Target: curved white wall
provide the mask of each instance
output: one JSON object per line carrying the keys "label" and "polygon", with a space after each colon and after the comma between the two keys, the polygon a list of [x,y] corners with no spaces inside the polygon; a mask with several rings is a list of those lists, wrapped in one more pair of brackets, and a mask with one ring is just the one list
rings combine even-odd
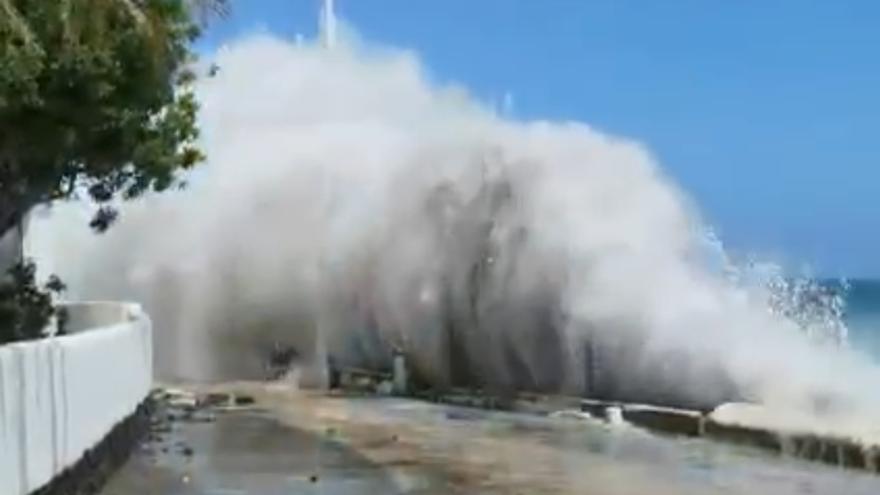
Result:
{"label": "curved white wall", "polygon": [[133,413],[149,393],[152,381],[152,348],[150,320],[137,304],[113,303],[70,304],[69,311],[77,327],[70,335],[37,341],[0,346],[0,495],[25,495],[41,487],[79,460],[86,451],[98,444],[115,425]]}

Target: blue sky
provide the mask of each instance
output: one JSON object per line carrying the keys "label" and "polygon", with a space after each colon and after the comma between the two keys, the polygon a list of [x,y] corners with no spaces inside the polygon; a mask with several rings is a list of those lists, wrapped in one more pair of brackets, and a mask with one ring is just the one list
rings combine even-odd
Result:
{"label": "blue sky", "polygon": [[[645,142],[670,174],[693,196],[726,244],[736,250],[770,256],[795,266],[807,264],[823,275],[880,276],[880,1],[834,0],[336,0],[339,13],[368,40],[411,49],[419,53],[435,80],[461,82],[486,101],[509,91],[514,95],[517,118],[573,119]],[[201,43],[205,50],[237,35],[262,29],[293,38],[294,34],[314,35],[318,0],[233,0],[234,17],[213,26]]]}

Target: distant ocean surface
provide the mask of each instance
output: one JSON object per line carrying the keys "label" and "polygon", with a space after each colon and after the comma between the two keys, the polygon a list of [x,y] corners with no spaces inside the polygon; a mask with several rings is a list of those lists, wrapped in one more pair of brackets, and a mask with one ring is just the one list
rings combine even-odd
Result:
{"label": "distant ocean surface", "polygon": [[[849,342],[851,346],[868,353],[880,364],[880,279],[850,279],[844,293],[845,300],[844,319],[849,331]],[[828,285],[836,289],[842,289],[840,282],[824,281],[823,285]]]}

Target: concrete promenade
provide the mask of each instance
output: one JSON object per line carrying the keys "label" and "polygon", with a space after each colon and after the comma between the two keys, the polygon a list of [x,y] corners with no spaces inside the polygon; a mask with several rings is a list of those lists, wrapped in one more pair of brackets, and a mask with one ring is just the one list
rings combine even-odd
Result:
{"label": "concrete promenade", "polygon": [[293,391],[277,385],[239,384],[218,387],[223,392],[237,392],[256,401],[237,408],[205,408],[185,419],[175,419],[180,413],[170,409],[171,422],[159,422],[151,442],[143,446],[103,490],[103,495],[324,494],[533,494],[566,493],[615,495],[632,494],[798,494],[819,493],[880,494],[880,476],[782,457],[756,449],[693,438],[654,435],[640,429],[565,416],[548,417],[457,407],[404,399],[323,395]]}

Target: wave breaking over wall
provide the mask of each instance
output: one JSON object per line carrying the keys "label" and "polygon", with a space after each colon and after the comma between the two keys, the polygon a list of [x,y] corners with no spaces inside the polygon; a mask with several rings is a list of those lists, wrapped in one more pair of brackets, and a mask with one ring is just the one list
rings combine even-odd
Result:
{"label": "wave breaking over wall", "polygon": [[385,367],[394,348],[407,353],[421,378],[436,384],[469,383],[499,390],[528,389],[700,406],[736,399],[828,410],[875,409],[877,370],[855,351],[810,339],[795,319],[768,309],[769,294],[736,282],[706,262],[705,228],[695,208],[636,141],[609,136],[578,122],[520,122],[500,117],[458,87],[433,85],[412,53],[348,43],[330,50],[259,35],[237,41],[215,54],[220,73],[201,82],[203,144],[210,161],[187,178],[188,189],[127,204],[117,225],[103,236],[93,236],[86,227],[89,210],[78,204],[57,205],[31,223],[30,251],[70,285],[70,298],[134,299],[143,303],[155,319],[159,371],[167,376],[206,379],[257,376],[275,341],[308,353],[316,347],[344,364]]}

